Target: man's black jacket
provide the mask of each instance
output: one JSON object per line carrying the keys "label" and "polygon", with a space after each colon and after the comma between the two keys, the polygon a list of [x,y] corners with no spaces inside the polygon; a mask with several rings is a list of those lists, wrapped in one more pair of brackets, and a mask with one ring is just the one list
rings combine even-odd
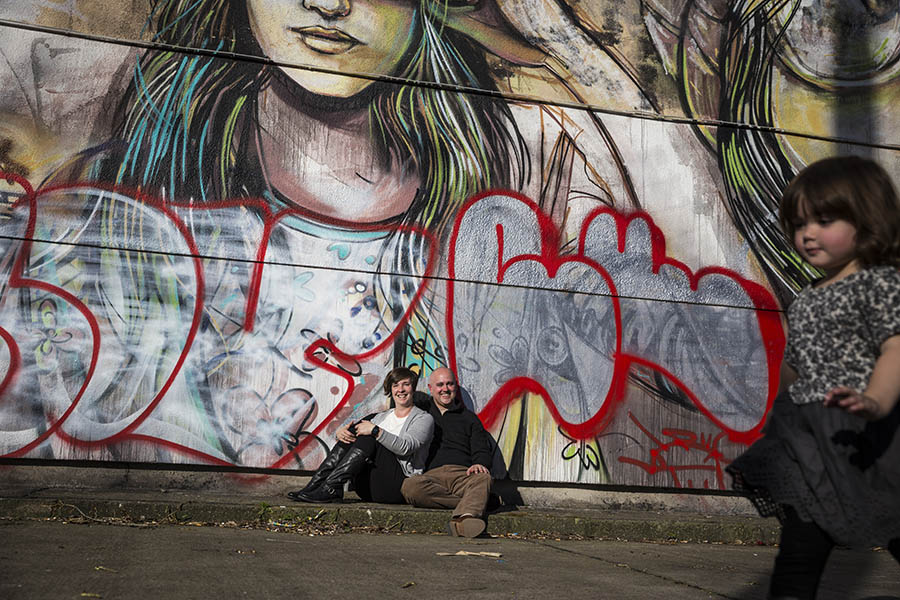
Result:
{"label": "man's black jacket", "polygon": [[434,435],[432,440],[426,465],[426,470],[449,464],[469,467],[475,464],[481,464],[490,470],[492,463],[492,448],[489,437],[477,415],[466,409],[458,397],[450,408],[442,414],[430,397],[428,410],[434,420]]}

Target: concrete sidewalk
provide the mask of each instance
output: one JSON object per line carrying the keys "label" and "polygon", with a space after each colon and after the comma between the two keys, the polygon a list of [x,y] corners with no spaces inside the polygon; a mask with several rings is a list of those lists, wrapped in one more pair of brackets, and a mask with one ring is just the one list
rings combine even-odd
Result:
{"label": "concrete sidewalk", "polygon": [[[412,508],[408,506],[364,503],[351,493],[339,504],[315,505],[292,502],[284,493],[302,486],[306,478],[290,475],[237,475],[224,473],[71,467],[17,466],[0,465],[0,519],[43,519],[52,518],[133,523],[155,522],[238,525],[283,528],[365,529],[395,532],[446,533],[448,511]],[[707,497],[710,512],[633,493],[628,503],[603,497],[594,505],[569,501],[565,506],[540,505],[504,506],[488,517],[488,533],[510,537],[596,539],[629,541],[686,542],[768,545],[778,542],[778,522],[750,515],[744,499]],[[516,497],[515,490],[506,489],[503,495]]]}
{"label": "concrete sidewalk", "polygon": [[[500,600],[542,600],[553,598],[601,600],[765,600],[775,547],[763,546],[575,540],[486,538],[468,539],[437,535],[374,535],[358,532],[327,534],[240,527],[196,527],[180,525],[106,525],[68,521],[0,521],[0,597],[5,600],[142,599],[214,600],[249,599],[288,599],[345,600],[349,598]],[[887,552],[836,550],[826,571],[817,600],[899,600],[900,570]]]}

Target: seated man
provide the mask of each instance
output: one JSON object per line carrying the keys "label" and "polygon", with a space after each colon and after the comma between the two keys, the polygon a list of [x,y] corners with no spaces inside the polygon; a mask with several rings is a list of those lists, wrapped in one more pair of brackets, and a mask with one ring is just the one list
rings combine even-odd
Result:
{"label": "seated man", "polygon": [[432,397],[428,410],[434,420],[434,433],[424,473],[407,478],[402,484],[401,493],[409,504],[420,507],[453,509],[449,530],[453,536],[477,537],[485,530],[484,514],[490,496],[492,452],[489,437],[478,417],[466,408],[457,397],[457,384],[454,374],[448,368],[439,368],[430,375],[428,387]]}

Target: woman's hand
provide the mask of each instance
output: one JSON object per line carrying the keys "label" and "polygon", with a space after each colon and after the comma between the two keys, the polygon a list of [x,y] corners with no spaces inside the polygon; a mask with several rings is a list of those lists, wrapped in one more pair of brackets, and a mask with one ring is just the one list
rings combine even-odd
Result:
{"label": "woman's hand", "polygon": [[824,402],[825,406],[841,408],[849,413],[858,415],[870,421],[878,419],[885,415],[882,406],[874,399],[869,396],[847,387],[836,387],[826,394]]}
{"label": "woman's hand", "polygon": [[364,420],[357,423],[356,428],[357,435],[371,435],[374,425],[373,423],[369,421]]}
{"label": "woman's hand", "polygon": [[350,426],[344,426],[339,429],[336,434],[336,439],[340,442],[351,444],[356,441],[356,436],[350,430]]}

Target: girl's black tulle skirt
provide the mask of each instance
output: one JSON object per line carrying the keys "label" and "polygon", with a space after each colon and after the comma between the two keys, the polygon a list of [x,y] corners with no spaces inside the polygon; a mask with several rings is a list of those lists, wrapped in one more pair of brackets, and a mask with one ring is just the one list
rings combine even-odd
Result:
{"label": "girl's black tulle skirt", "polygon": [[733,478],[733,487],[751,500],[762,516],[776,516],[783,521],[783,505],[791,505],[803,521],[816,522],[838,545],[851,546],[886,545],[889,541],[900,537],[900,404],[885,418],[872,423],[839,409],[826,407],[820,402],[800,405],[794,404],[786,392],[777,397],[764,430],[764,435],[726,468]]}

